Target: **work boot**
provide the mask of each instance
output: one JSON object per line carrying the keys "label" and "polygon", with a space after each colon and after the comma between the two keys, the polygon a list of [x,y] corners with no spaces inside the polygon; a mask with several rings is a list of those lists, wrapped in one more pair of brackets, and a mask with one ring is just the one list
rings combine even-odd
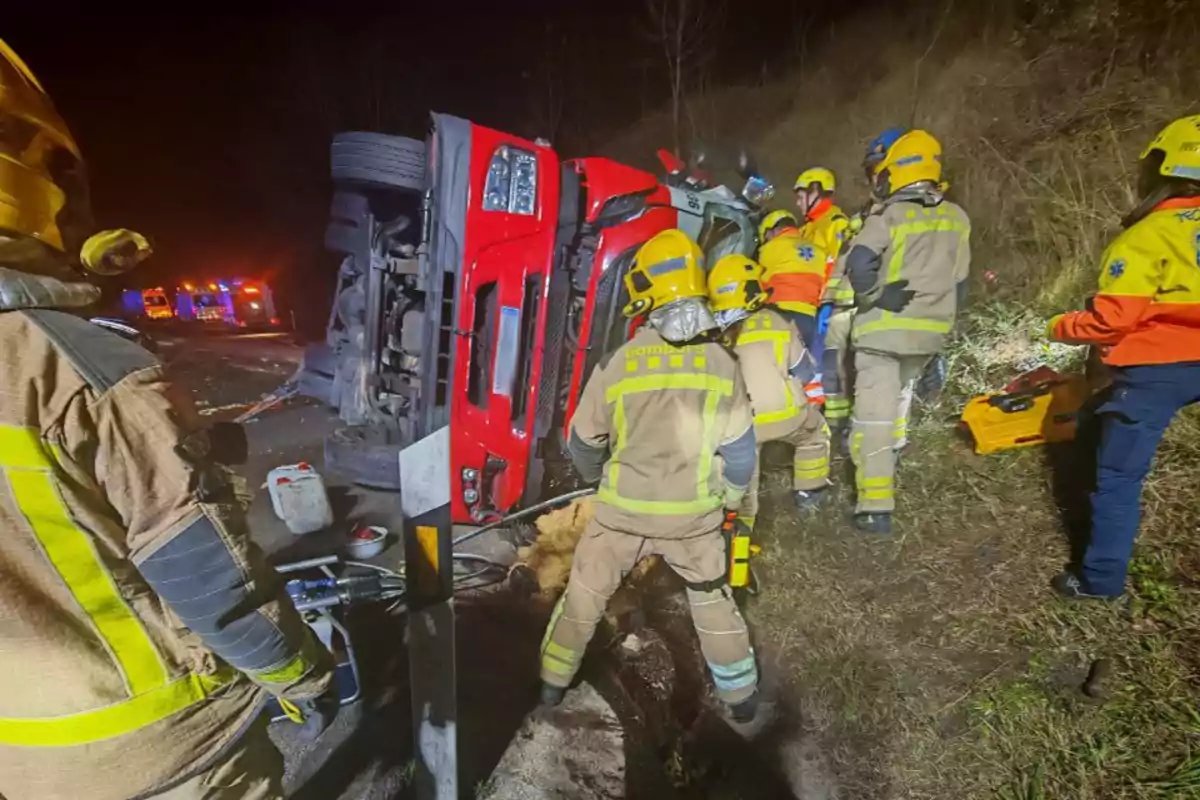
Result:
{"label": "work boot", "polygon": [[1066,599],[1074,601],[1088,600],[1111,601],[1120,599],[1121,595],[1112,595],[1096,594],[1089,591],[1081,577],[1071,570],[1065,570],[1054,577],[1051,582],[1052,589],[1060,596]]}
{"label": "work boot", "polygon": [[744,725],[753,722],[759,707],[760,701],[760,692],[756,690],[754,694],[742,701],[738,703],[727,706],[730,717],[733,722]]}
{"label": "work boot", "polygon": [[861,532],[886,537],[892,535],[892,514],[887,512],[868,512],[855,514],[853,520],[854,527]]}
{"label": "work boot", "polygon": [[827,490],[824,488],[811,490],[796,490],[794,493],[794,501],[797,508],[802,512],[809,513],[817,510],[827,495]]}
{"label": "work boot", "polygon": [[558,706],[564,698],[567,691],[565,687],[559,687],[543,682],[541,686],[539,703],[542,707],[551,708]]}

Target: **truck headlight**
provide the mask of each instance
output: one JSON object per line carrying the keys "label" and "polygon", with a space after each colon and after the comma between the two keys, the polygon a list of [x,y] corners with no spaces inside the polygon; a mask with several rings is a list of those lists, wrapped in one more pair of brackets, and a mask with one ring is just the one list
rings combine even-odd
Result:
{"label": "truck headlight", "polygon": [[495,151],[490,163],[485,188],[482,208],[486,211],[501,211],[523,215],[533,215],[536,210],[537,186],[537,161],[535,153],[503,145]]}

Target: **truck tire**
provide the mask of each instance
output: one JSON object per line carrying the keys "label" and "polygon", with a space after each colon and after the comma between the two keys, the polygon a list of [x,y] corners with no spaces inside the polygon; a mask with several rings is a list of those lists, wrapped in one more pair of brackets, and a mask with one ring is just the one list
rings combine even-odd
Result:
{"label": "truck tire", "polygon": [[324,451],[325,467],[327,471],[338,474],[358,485],[370,488],[398,491],[400,487],[398,455],[404,444],[383,441],[376,430],[360,426],[350,426],[337,429],[326,437]]}
{"label": "truck tire", "polygon": [[331,176],[336,181],[422,191],[425,187],[426,157],[425,143],[414,139],[367,132],[345,132],[334,136],[331,148]]}

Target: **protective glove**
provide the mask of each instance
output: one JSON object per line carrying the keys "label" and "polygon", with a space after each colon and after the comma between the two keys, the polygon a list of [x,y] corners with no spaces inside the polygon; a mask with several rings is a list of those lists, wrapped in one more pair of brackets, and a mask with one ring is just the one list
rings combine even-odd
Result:
{"label": "protective glove", "polygon": [[1056,331],[1059,323],[1065,315],[1063,314],[1057,314],[1050,318],[1045,329],[1044,334],[1046,338],[1052,341],[1057,341],[1058,337]]}
{"label": "protective glove", "polygon": [[872,305],[883,310],[895,313],[901,312],[909,305],[916,294],[915,290],[908,290],[909,280],[903,279],[895,282],[885,284]]}
{"label": "protective glove", "polygon": [[828,330],[829,322],[835,310],[833,303],[823,303],[818,310],[816,318],[816,332],[818,336],[823,338]]}
{"label": "protective glove", "polygon": [[298,739],[308,742],[316,741],[333,722],[340,708],[340,700],[335,684],[331,682],[330,687],[320,695],[302,700],[287,700],[279,697],[280,705],[289,720],[301,726],[296,735]]}
{"label": "protective glove", "polygon": [[726,510],[730,512],[736,512],[742,505],[747,492],[747,487],[739,487],[728,484],[726,484],[723,503]]}

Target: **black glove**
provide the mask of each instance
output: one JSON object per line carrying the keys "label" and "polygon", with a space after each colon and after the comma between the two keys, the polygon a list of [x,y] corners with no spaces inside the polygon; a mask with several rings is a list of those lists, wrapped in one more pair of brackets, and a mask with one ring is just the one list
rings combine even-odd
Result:
{"label": "black glove", "polygon": [[901,312],[909,305],[916,294],[915,290],[908,290],[909,280],[903,279],[898,281],[885,284],[872,305],[877,308],[895,313]]}
{"label": "black glove", "polygon": [[335,684],[331,682],[330,687],[319,696],[302,700],[280,700],[280,703],[289,719],[300,725],[300,729],[296,734],[297,739],[309,742],[316,741],[333,722],[340,708],[340,700]]}

